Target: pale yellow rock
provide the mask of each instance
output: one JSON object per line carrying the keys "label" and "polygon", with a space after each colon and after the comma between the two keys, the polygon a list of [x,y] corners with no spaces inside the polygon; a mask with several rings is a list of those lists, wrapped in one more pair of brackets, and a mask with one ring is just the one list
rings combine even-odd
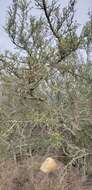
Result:
{"label": "pale yellow rock", "polygon": [[50,157],[48,157],[42,164],[40,168],[41,171],[45,173],[48,173],[53,172],[57,170],[59,165],[58,165],[54,159]]}

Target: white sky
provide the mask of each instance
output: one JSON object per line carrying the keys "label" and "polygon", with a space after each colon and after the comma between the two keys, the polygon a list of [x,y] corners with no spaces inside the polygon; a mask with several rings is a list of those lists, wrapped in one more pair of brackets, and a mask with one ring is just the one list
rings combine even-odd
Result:
{"label": "white sky", "polygon": [[[5,27],[5,21],[7,16],[8,6],[11,4],[12,0],[0,0],[0,51],[4,50],[8,49],[6,50],[10,50],[12,49],[12,45],[7,34],[5,32],[3,28],[4,25]],[[91,9],[92,9],[92,0],[77,0],[76,11],[77,9],[76,15],[76,19],[81,25],[85,24],[85,23],[88,19],[88,10]],[[62,6],[65,6],[69,1],[70,0],[59,0]]]}

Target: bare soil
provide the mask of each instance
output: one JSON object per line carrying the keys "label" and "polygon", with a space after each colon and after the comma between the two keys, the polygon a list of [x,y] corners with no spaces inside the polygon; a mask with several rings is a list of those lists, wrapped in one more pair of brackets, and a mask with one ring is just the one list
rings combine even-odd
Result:
{"label": "bare soil", "polygon": [[30,160],[32,159],[29,159],[25,160],[21,161],[23,162],[16,163],[12,160],[11,160],[0,162],[0,190],[92,190],[92,176],[83,178],[80,177],[79,171],[75,168],[73,168],[65,173],[63,173],[63,167],[59,168],[60,169],[56,172],[51,174],[45,174],[43,173],[39,170],[41,162],[41,159],[36,159]]}

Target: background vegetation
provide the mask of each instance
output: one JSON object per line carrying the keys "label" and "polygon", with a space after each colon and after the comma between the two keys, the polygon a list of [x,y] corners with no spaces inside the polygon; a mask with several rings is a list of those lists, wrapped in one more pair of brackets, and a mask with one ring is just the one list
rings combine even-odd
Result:
{"label": "background vegetation", "polygon": [[[25,0],[13,0],[12,4],[9,9],[5,29],[15,47],[15,53],[8,51],[0,55],[0,159],[7,159],[12,158],[15,160],[19,157],[37,155],[41,156],[48,155],[53,155],[66,164],[70,163],[76,165],[80,168],[83,175],[87,173],[89,165],[91,165],[92,149],[92,62],[91,58],[92,52],[92,13],[89,11],[89,20],[83,27],[79,37],[77,33],[78,25],[74,20],[76,0],[70,0],[68,5],[62,9],[58,2],[54,0],[50,1],[42,0],[34,0],[34,7],[32,2]],[[38,16],[33,16],[33,10],[39,10],[40,12]],[[84,55],[86,53],[87,60]],[[81,54],[81,49],[84,53]]]}

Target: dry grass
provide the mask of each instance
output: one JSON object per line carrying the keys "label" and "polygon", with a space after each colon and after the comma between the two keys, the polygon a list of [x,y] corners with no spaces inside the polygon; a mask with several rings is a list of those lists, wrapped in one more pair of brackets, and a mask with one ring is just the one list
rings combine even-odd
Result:
{"label": "dry grass", "polygon": [[50,174],[45,174],[43,173],[39,170],[42,160],[41,158],[38,159],[36,158],[32,159],[29,159],[21,161],[23,162],[15,163],[15,162],[11,160],[2,162],[0,164],[0,190],[85,190],[92,190],[92,186],[91,185],[89,186],[86,185],[82,186],[82,184],[80,180],[81,179],[79,173],[77,169],[75,168],[67,169],[69,170],[65,173],[63,173],[64,169],[65,168],[61,167],[55,172]]}

